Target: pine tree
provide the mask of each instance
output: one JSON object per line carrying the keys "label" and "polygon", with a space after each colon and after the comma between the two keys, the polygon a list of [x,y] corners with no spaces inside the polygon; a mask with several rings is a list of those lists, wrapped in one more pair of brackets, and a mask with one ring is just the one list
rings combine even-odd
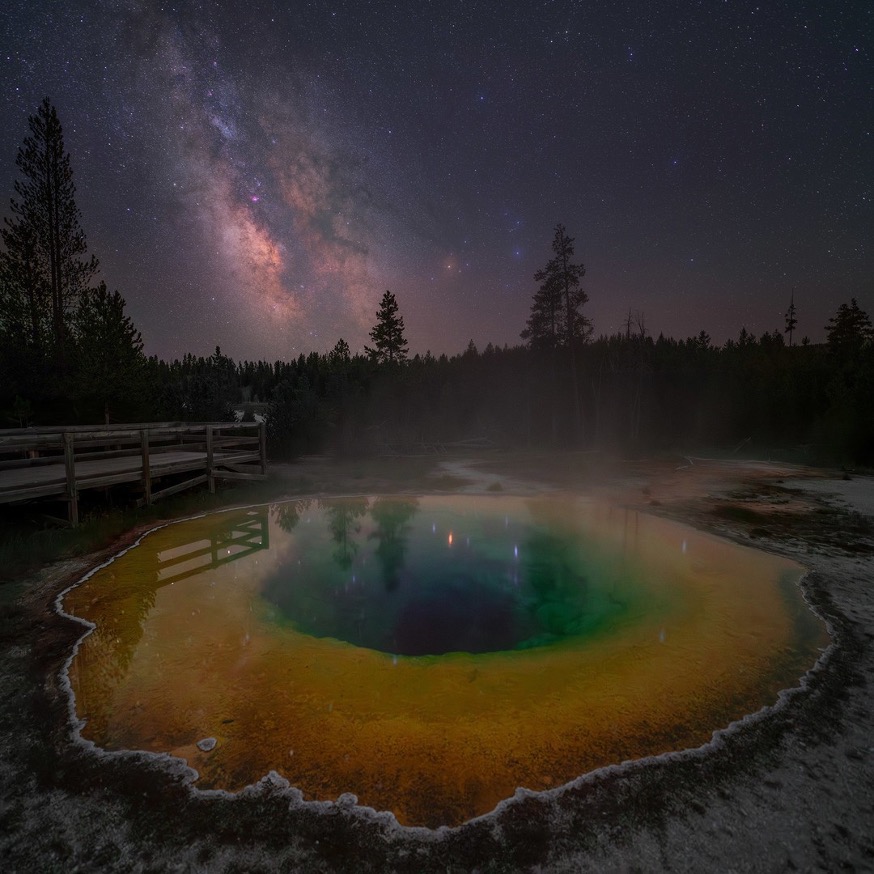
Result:
{"label": "pine tree", "polygon": [[563,225],[559,224],[555,227],[552,245],[554,256],[543,269],[534,274],[535,281],[541,283],[532,303],[532,312],[522,336],[534,348],[554,348],[560,346],[571,348],[581,341],[585,341],[591,333],[590,321],[581,313],[582,308],[588,301],[588,296],[580,284],[585,272],[585,265],[573,263],[574,239],[568,236]]}
{"label": "pine tree", "polygon": [[581,280],[585,273],[585,266],[572,261],[574,254],[574,239],[569,237],[563,225],[559,224],[555,227],[552,245],[554,256],[534,277],[540,286],[534,297],[531,311],[526,328],[521,335],[532,349],[544,349],[553,351],[553,369],[556,350],[564,348],[568,352],[572,389],[572,406],[574,413],[574,439],[579,441],[582,431],[582,413],[580,404],[576,356],[578,346],[589,338],[592,329],[590,322],[582,313],[582,308],[588,300],[587,294],[581,287]]}
{"label": "pine tree", "polygon": [[109,424],[111,412],[119,404],[129,403],[137,397],[137,385],[144,368],[143,344],[141,336],[130,318],[124,314],[125,300],[118,291],[110,293],[104,281],[95,290],[87,292],[81,296],[76,315],[76,365],[80,396],[94,398],[101,406],[105,422]]}
{"label": "pine tree", "polygon": [[400,363],[407,359],[408,345],[404,335],[404,324],[403,317],[398,314],[398,304],[393,294],[387,290],[382,297],[379,309],[376,314],[378,320],[370,333],[370,337],[374,344],[373,348],[365,346],[365,351],[376,363]]}
{"label": "pine tree", "polygon": [[[561,288],[556,281],[543,282],[535,294],[526,327],[521,333],[520,337],[526,341],[532,350],[556,350],[561,344],[561,317],[562,309]],[[542,270],[535,274],[535,279],[541,279]]]}
{"label": "pine tree", "polygon": [[794,289],[793,289],[790,301],[790,305],[785,316],[785,324],[784,333],[789,334],[789,342],[790,348],[793,344],[793,333],[797,326],[796,309],[794,302]]}
{"label": "pine tree", "polygon": [[5,249],[0,254],[0,334],[4,342],[13,342],[28,358],[52,361],[60,377],[64,375],[77,303],[99,270],[96,257],[88,258],[85,236],[80,226],[80,213],[75,202],[75,188],[69,154],[65,152],[62,128],[53,104],[46,97],[35,114],[29,120],[30,134],[19,149],[16,164],[22,176],[14,185],[16,197],[10,203],[12,218],[6,218],[2,234]]}
{"label": "pine tree", "polygon": [[345,368],[350,363],[351,357],[351,352],[348,343],[341,337],[332,349],[328,354],[328,360],[332,367],[339,368]]}
{"label": "pine tree", "polygon": [[874,341],[874,332],[870,318],[866,312],[859,307],[856,299],[852,298],[850,304],[841,304],[835,316],[830,319],[826,327],[828,346],[835,351],[846,351],[858,349],[868,342]]}

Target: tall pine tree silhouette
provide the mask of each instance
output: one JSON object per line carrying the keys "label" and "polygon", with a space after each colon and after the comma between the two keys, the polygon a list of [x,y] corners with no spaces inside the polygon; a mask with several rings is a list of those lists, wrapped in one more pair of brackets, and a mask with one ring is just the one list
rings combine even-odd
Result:
{"label": "tall pine tree silhouette", "polygon": [[553,357],[553,371],[557,349],[566,349],[571,379],[573,422],[573,441],[578,442],[582,436],[582,413],[579,392],[577,366],[577,347],[588,339],[591,333],[590,321],[581,311],[589,297],[580,285],[585,272],[584,264],[573,262],[574,250],[574,239],[568,236],[563,224],[555,226],[552,247],[554,255],[543,269],[536,272],[534,278],[540,285],[533,299],[531,311],[526,328],[521,335],[532,349],[551,350]]}
{"label": "tall pine tree silhouette", "polygon": [[0,253],[0,331],[6,341],[15,342],[28,357],[52,362],[61,377],[65,373],[74,317],[80,296],[88,289],[98,270],[98,259],[88,256],[85,235],[80,225],[80,212],[75,202],[75,188],[69,153],[65,152],[63,130],[54,107],[47,96],[29,122],[30,132],[19,149],[16,161],[21,177],[14,185],[15,196],[10,203],[12,218],[6,218],[2,234],[5,250]]}
{"label": "tall pine tree silhouette", "polygon": [[785,315],[785,324],[784,333],[789,334],[789,342],[790,348],[793,344],[793,334],[797,325],[796,308],[794,302],[794,288],[793,288],[790,300],[790,305]]}
{"label": "tall pine tree silhouette", "polygon": [[369,335],[375,346],[371,347],[365,346],[365,351],[372,359],[381,364],[386,363],[392,364],[404,361],[407,357],[408,345],[404,335],[404,324],[403,317],[398,314],[398,305],[394,295],[388,289],[382,297],[379,309],[376,314],[378,320]]}

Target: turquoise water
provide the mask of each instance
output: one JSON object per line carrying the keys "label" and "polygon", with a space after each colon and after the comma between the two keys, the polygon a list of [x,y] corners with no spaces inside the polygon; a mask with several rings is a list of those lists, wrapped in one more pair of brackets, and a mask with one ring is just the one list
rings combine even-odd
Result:
{"label": "turquoise water", "polygon": [[405,498],[353,498],[283,506],[276,521],[297,541],[293,556],[265,580],[262,597],[276,608],[275,618],[310,636],[343,640],[357,646],[400,655],[437,655],[452,652],[482,653],[550,645],[567,638],[603,633],[633,613],[652,608],[652,593],[635,584],[628,564],[604,555],[592,538],[550,513],[503,512],[501,502],[481,503],[465,512],[452,504]]}

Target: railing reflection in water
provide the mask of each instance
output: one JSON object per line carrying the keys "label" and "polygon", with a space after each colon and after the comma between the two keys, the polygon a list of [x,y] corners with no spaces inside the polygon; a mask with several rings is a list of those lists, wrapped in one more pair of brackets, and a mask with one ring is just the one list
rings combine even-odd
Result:
{"label": "railing reflection in water", "polygon": [[[93,591],[86,585],[73,590],[65,598],[64,609],[71,614],[82,617],[99,616],[99,622],[80,647],[69,672],[71,684],[76,695],[78,716],[87,721],[91,730],[99,732],[111,717],[114,691],[125,679],[136,651],[142,640],[145,623],[155,607],[158,592],[165,587],[225,566],[269,548],[269,516],[267,506],[215,515],[211,520],[211,525],[194,540],[159,551],[149,548],[148,538],[136,548],[137,561],[132,571],[127,571],[116,562],[103,571],[107,575],[98,591]],[[89,675],[87,686],[79,681],[80,675]]]}

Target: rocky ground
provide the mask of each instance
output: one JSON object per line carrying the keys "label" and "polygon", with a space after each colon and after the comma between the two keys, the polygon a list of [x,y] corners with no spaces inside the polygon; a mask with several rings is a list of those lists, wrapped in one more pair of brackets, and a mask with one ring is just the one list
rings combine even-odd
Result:
{"label": "rocky ground", "polygon": [[[491,456],[417,464],[415,489],[532,493],[552,489],[575,491],[678,519],[727,537],[797,559],[811,570],[804,583],[807,599],[830,624],[834,644],[783,706],[720,733],[707,749],[603,770],[551,794],[519,795],[492,814],[453,830],[402,830],[390,819],[347,805],[307,805],[269,780],[235,798],[191,792],[183,771],[135,755],[103,757],[72,742],[67,700],[57,678],[80,629],[53,613],[54,597],[104,555],[53,565],[32,578],[0,588],[0,861],[3,871],[654,871],[874,870],[874,721],[874,480],[864,477],[843,478],[820,471],[753,462],[718,462],[688,457],[641,463],[611,462],[593,455]],[[288,494],[399,491],[398,481],[373,472],[339,475],[328,461],[314,460],[272,470],[288,482]]]}

